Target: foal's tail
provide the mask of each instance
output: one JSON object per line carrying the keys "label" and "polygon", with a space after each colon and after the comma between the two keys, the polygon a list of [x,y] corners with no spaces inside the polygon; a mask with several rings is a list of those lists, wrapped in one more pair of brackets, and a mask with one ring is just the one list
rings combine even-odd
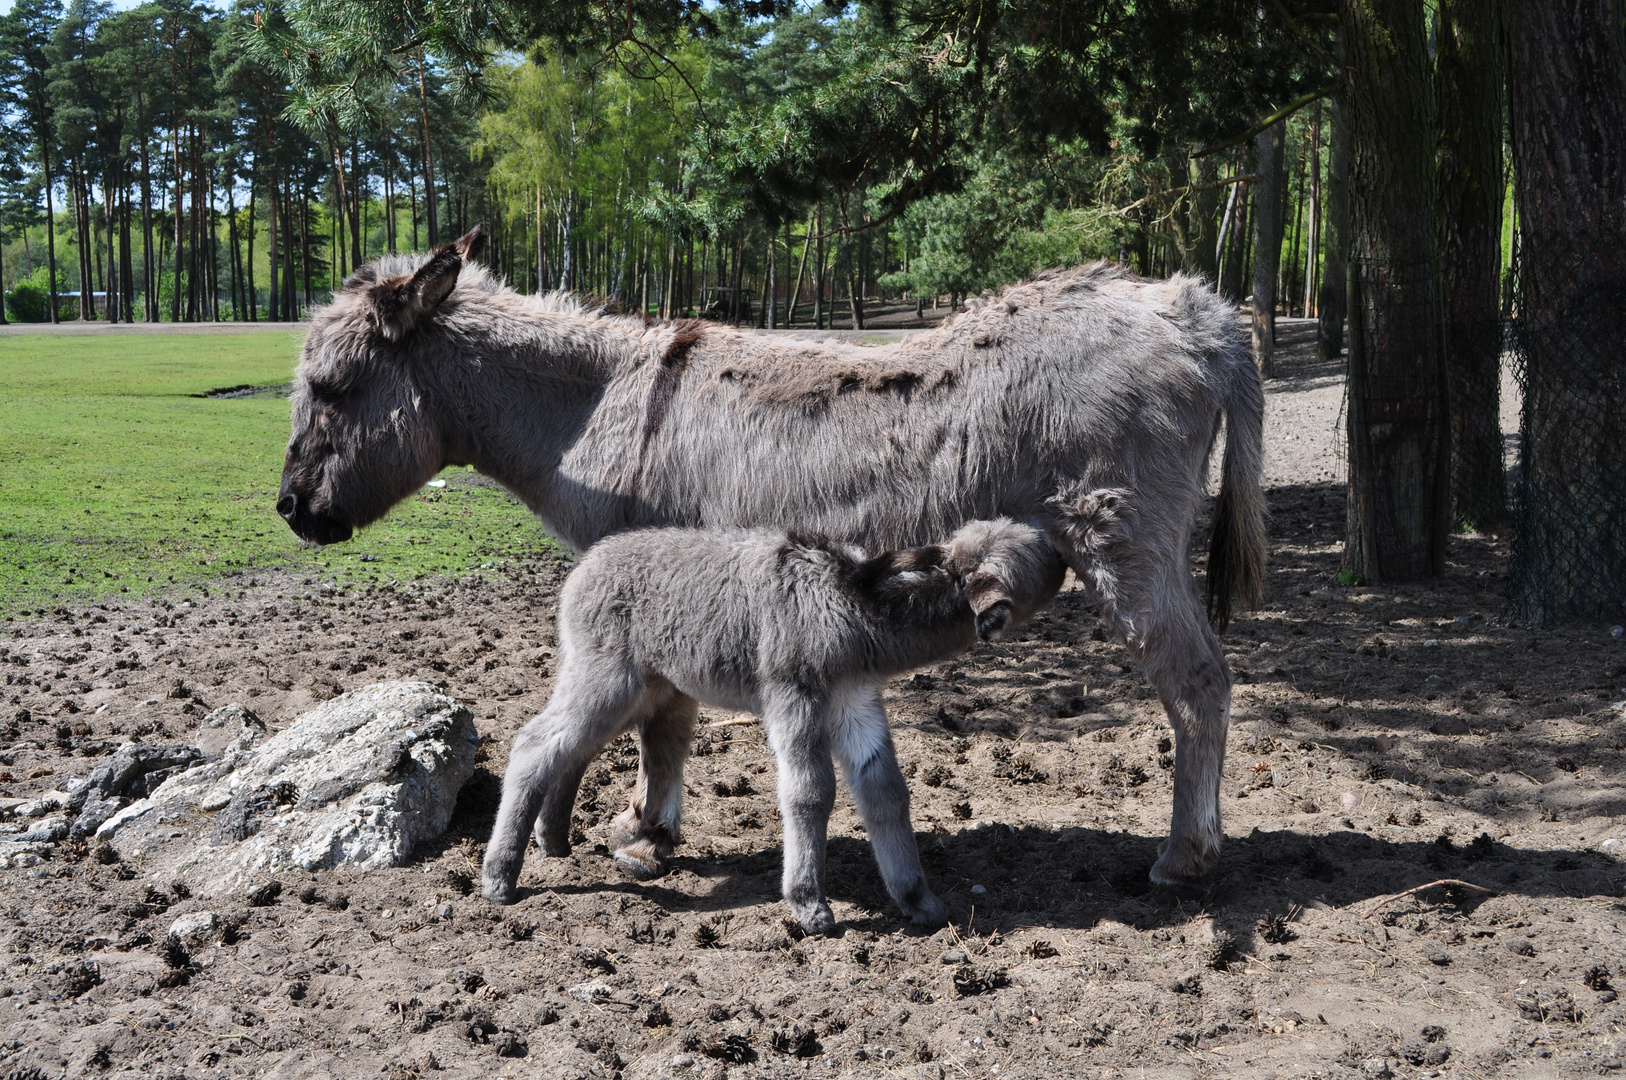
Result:
{"label": "foal's tail", "polygon": [[1240,340],[1237,349],[1225,351],[1226,387],[1224,402],[1226,437],[1221,486],[1214,508],[1208,567],[1208,613],[1211,623],[1222,632],[1231,620],[1233,595],[1251,610],[1262,600],[1266,561],[1266,513],[1262,484],[1262,427],[1264,396],[1261,376]]}

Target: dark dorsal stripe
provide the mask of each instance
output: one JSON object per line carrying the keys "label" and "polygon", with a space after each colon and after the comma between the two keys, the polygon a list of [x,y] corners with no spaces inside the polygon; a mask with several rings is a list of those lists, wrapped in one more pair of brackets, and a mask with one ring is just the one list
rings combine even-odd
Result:
{"label": "dark dorsal stripe", "polygon": [[690,350],[704,333],[704,324],[697,320],[679,320],[673,324],[673,336],[656,369],[647,401],[639,451],[640,473],[645,453],[652,439],[662,426],[687,364]]}

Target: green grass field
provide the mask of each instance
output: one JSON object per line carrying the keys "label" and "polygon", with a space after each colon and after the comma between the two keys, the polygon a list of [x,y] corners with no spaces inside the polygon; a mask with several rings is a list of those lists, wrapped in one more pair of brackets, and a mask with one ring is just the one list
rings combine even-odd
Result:
{"label": "green grass field", "polygon": [[109,594],[141,594],[249,568],[284,567],[312,572],[327,580],[358,583],[454,574],[553,548],[523,506],[473,472],[450,469],[445,489],[425,489],[347,544],[320,549],[302,546],[273,510],[288,429],[288,401],[277,395],[215,400],[196,396],[217,387],[279,385],[288,381],[300,345],[295,333],[72,336],[34,335],[0,338],[0,616],[10,617],[57,602],[94,600]]}

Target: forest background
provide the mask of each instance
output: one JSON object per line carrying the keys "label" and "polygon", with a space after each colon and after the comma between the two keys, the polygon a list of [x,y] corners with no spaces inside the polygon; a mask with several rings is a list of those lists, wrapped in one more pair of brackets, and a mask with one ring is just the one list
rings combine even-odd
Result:
{"label": "forest background", "polygon": [[[792,306],[800,322],[863,327],[866,299],[903,296],[946,305],[1044,267],[1114,257],[1149,275],[1230,268],[1229,293],[1244,296],[1253,186],[1224,180],[1251,174],[1252,141],[1194,158],[1201,143],[1246,129],[1272,94],[1328,77],[1317,60],[1207,88],[1194,68],[1184,118],[1151,134],[1133,85],[1153,55],[1104,58],[1106,85],[1044,135],[1021,132],[963,99],[1038,94],[1037,72],[979,89],[965,57],[900,56],[898,46],[922,35],[879,8],[799,5],[763,14],[722,6],[662,30],[659,50],[641,39],[591,42],[567,31],[520,44],[488,40],[477,58],[423,41],[372,64],[340,48],[303,67],[285,60],[281,46],[318,37],[336,8],[240,2],[228,10],[166,0],[119,12],[94,0],[21,0],[3,20],[6,149],[0,217],[0,271],[12,320],[45,320],[54,256],[60,318],[194,321],[297,318],[356,266],[384,252],[423,250],[481,221],[495,234],[493,261],[518,289],[576,288],[654,313],[713,312],[736,321],[783,325]],[[1288,203],[1278,244],[1283,310],[1316,310],[1334,113],[1318,100],[1286,121],[1285,175],[1274,179],[1274,197]],[[1234,242],[1216,243],[1224,215]],[[924,116],[936,131],[908,132]],[[822,143],[785,150],[792,137]]]}
{"label": "forest background", "polygon": [[[1110,257],[1149,277],[1196,271],[1250,310],[1256,359],[1269,379],[1278,314],[1316,314],[1323,358],[1340,357],[1347,339],[1348,530],[1343,581],[1369,584],[1440,575],[1452,529],[1515,526],[1509,610],[1524,621],[1626,613],[1626,377],[1626,154],[1626,7],[1618,0],[1002,0],[888,0],[814,5],[786,0],[400,0],[239,0],[229,10],[165,0],[118,12],[95,0],[19,0],[0,23],[0,275],[14,319],[296,320],[369,257],[445,243],[478,221],[492,232],[491,263],[520,290],[576,289],[655,316],[698,315],[752,325],[865,326],[866,309],[887,298],[940,309],[1042,267]],[[1519,469],[1508,475],[1498,419],[1504,364],[1523,386]]]}

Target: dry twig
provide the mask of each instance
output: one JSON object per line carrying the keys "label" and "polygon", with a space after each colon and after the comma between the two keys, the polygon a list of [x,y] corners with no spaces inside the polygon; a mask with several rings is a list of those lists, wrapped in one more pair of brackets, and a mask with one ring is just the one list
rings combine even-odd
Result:
{"label": "dry twig", "polygon": [[1464,888],[1488,895],[1496,895],[1493,890],[1459,879],[1441,879],[1408,889],[1392,895],[1378,898],[1367,911],[1362,918],[1370,918],[1385,905],[1432,888],[1443,886]]}

